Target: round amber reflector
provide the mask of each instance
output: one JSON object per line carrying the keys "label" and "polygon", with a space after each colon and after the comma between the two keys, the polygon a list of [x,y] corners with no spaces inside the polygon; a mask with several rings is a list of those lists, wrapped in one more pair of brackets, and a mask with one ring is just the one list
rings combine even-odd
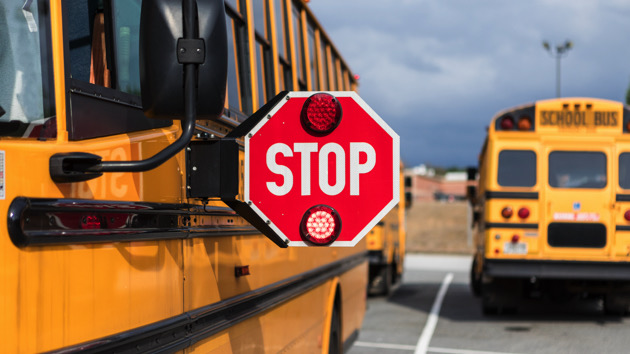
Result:
{"label": "round amber reflector", "polygon": [[501,215],[505,218],[511,218],[513,214],[513,212],[512,208],[508,206],[509,207],[504,207],[501,212]]}
{"label": "round amber reflector", "polygon": [[518,129],[522,131],[527,131],[531,130],[532,125],[531,120],[529,117],[521,117],[518,122]]}
{"label": "round amber reflector", "polygon": [[339,235],[341,228],[341,220],[338,213],[332,207],[325,205],[317,205],[307,210],[302,219],[300,226],[300,232],[303,239],[307,242],[316,245],[327,245],[336,240]]}
{"label": "round amber reflector", "polygon": [[325,93],[316,93],[308,98],[305,102],[302,109],[300,118],[303,128],[312,135],[319,136],[323,136],[331,133],[340,123],[342,115],[342,109],[338,100],[332,95]]}

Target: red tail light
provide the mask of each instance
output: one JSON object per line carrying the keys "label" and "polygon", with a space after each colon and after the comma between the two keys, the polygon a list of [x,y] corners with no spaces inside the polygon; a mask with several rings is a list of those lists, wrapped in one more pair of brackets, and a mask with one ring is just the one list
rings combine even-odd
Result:
{"label": "red tail light", "polygon": [[301,222],[300,229],[302,238],[311,243],[317,245],[327,245],[336,240],[339,235],[341,228],[341,220],[338,213],[331,207],[324,205],[316,205],[318,206],[311,207],[304,215]]}
{"label": "red tail light", "polygon": [[530,212],[528,208],[524,207],[519,209],[518,214],[519,218],[524,219],[528,218],[530,216]]}
{"label": "red tail light", "polygon": [[624,214],[624,219],[628,221],[630,221],[630,210],[627,210]]}
{"label": "red tail light", "polygon": [[86,215],[88,216],[84,216],[81,220],[81,224],[80,225],[82,229],[100,229],[101,227],[101,220],[98,216],[94,215]]}
{"label": "red tail light", "polygon": [[501,119],[500,126],[502,130],[512,130],[514,127],[515,123],[513,117],[509,116],[506,116]]}
{"label": "red tail light", "polygon": [[504,207],[501,212],[501,214],[504,218],[508,219],[512,217],[513,213],[513,209],[512,208],[508,206],[509,207]]}
{"label": "red tail light", "polygon": [[531,129],[532,125],[531,120],[529,117],[525,116],[523,117],[521,117],[518,122],[518,129],[522,131],[528,131]]}
{"label": "red tail light", "polygon": [[512,236],[511,241],[513,243],[518,243],[519,239],[520,241],[520,236],[517,234],[516,234]]}
{"label": "red tail light", "polygon": [[304,104],[301,113],[301,123],[305,130],[311,134],[317,136],[323,136],[330,133],[339,125],[342,115],[342,109],[338,100],[332,95],[325,93],[316,93],[308,98]]}

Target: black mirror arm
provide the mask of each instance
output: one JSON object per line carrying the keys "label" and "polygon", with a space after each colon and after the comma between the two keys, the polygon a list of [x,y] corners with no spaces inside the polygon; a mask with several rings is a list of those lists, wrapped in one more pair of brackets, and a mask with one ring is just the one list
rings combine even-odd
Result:
{"label": "black mirror arm", "polygon": [[[84,181],[101,176],[105,172],[143,172],[156,168],[175,155],[188,145],[194,133],[197,111],[197,107],[198,78],[197,71],[200,61],[196,59],[184,61],[184,118],[181,122],[182,134],[175,142],[148,159],[137,161],[101,161],[100,156],[83,153],[59,153],[50,157],[50,175],[54,182],[62,183]],[[195,0],[183,0],[184,6],[184,39],[194,39],[198,36],[196,26],[197,9]]]}
{"label": "black mirror arm", "polygon": [[184,70],[185,80],[185,93],[184,97],[185,101],[185,118],[181,121],[182,127],[182,134],[175,142],[153,156],[147,159],[138,161],[103,161],[99,164],[87,168],[85,172],[141,172],[153,169],[165,162],[179,152],[188,145],[194,133],[196,118],[196,99],[197,95],[196,74],[197,64],[185,64]]}

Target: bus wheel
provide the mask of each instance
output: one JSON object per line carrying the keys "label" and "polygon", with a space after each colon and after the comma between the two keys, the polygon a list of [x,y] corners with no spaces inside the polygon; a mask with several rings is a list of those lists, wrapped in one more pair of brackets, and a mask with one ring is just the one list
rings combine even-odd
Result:
{"label": "bus wheel", "polygon": [[481,274],[477,274],[476,272],[477,266],[477,257],[474,257],[473,260],[470,273],[470,284],[471,290],[474,296],[479,297],[480,297],[482,293],[481,288]]}
{"label": "bus wheel", "polygon": [[343,353],[343,349],[341,343],[341,320],[339,312],[338,306],[334,306],[331,320],[331,324],[329,338],[329,354],[339,354]]}
{"label": "bus wheel", "polygon": [[381,269],[382,282],[381,285],[380,294],[386,296],[390,294],[392,289],[393,282],[393,278],[392,274],[393,272],[391,263]]}

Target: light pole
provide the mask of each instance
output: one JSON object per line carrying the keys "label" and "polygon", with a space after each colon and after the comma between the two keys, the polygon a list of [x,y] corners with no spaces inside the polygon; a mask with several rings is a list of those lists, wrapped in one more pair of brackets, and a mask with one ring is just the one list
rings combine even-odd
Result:
{"label": "light pole", "polygon": [[556,95],[558,98],[561,97],[560,85],[561,69],[561,58],[566,55],[568,51],[573,47],[573,43],[569,40],[566,40],[564,44],[553,47],[546,41],[543,41],[543,47],[547,50],[550,55],[556,59]]}

